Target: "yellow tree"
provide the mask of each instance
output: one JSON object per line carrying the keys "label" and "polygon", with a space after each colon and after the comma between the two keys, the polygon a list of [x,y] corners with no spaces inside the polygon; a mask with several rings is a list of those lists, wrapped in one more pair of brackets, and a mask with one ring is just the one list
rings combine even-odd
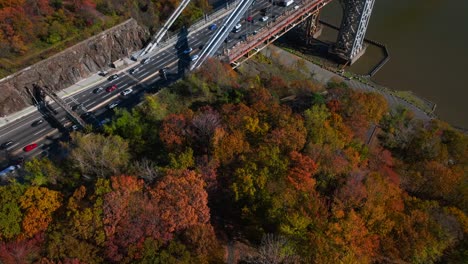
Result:
{"label": "yellow tree", "polygon": [[52,220],[52,213],[61,206],[62,196],[59,192],[42,187],[30,186],[20,198],[20,206],[25,212],[22,224],[24,232],[24,236],[31,237],[36,234],[47,229],[48,225]]}

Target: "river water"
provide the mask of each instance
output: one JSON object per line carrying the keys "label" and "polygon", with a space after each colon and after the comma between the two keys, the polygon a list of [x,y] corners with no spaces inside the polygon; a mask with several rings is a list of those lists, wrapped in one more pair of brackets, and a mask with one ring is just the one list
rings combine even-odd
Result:
{"label": "river water", "polygon": [[[468,0],[376,0],[374,8],[368,28],[366,37],[387,45],[390,53],[391,59],[372,79],[378,83],[396,90],[411,90],[416,94],[437,104],[436,113],[441,119],[457,126],[468,128]],[[338,1],[334,1],[325,7],[321,14],[321,19],[339,26],[341,19],[341,8]],[[364,69],[369,69],[369,65],[377,61],[371,50],[349,69],[358,73]]]}

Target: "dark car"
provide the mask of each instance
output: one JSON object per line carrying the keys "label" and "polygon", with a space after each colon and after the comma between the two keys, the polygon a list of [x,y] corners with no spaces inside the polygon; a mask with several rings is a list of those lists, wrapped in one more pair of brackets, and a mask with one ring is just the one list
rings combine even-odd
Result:
{"label": "dark car", "polygon": [[43,123],[45,121],[43,119],[39,119],[39,120],[34,121],[32,124],[33,127],[37,126]]}
{"label": "dark car", "polygon": [[114,74],[110,76],[109,75],[108,81],[112,81],[120,77],[118,76],[120,75]]}
{"label": "dark car", "polygon": [[14,142],[12,140],[8,140],[10,141],[7,141],[3,143],[0,145],[0,149],[6,149],[11,146],[12,146]]}
{"label": "dark car", "polygon": [[169,68],[165,67],[161,69],[160,68],[159,72],[162,78],[166,80],[167,80],[167,73],[168,69]]}
{"label": "dark car", "polygon": [[120,101],[115,101],[107,105],[107,108],[110,110],[116,107],[120,104]]}
{"label": "dark car", "polygon": [[75,111],[82,108],[83,106],[83,104],[81,103],[74,105],[72,108],[73,111]]}
{"label": "dark car", "polygon": [[93,93],[97,94],[101,93],[104,89],[103,87],[100,87],[95,89],[94,88]]}
{"label": "dark car", "polygon": [[19,156],[16,158],[12,159],[10,164],[14,166],[16,165],[20,165],[24,163],[25,159],[24,156]]}
{"label": "dark car", "polygon": [[87,112],[83,114],[80,116],[84,119],[92,117],[94,115],[93,112]]}
{"label": "dark car", "polygon": [[223,41],[226,43],[230,43],[232,40],[232,38],[228,37]]}
{"label": "dark car", "polygon": [[133,68],[129,70],[129,73],[133,75],[134,73],[138,71],[138,69],[137,68]]}
{"label": "dark car", "polygon": [[144,64],[142,65],[149,63],[151,59],[150,58],[146,58],[142,60],[141,59],[141,64]]}

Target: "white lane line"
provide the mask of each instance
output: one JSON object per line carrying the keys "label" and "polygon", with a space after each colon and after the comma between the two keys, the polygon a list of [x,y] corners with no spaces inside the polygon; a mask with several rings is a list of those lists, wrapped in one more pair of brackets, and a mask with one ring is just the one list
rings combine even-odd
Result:
{"label": "white lane line", "polygon": [[45,128],[41,130],[33,134],[33,135],[37,135],[41,133],[46,130],[48,129],[46,128]]}
{"label": "white lane line", "polygon": [[2,134],[3,137],[10,133],[23,127],[24,126],[29,125],[29,123],[26,123],[22,125],[10,130],[7,132]]}
{"label": "white lane line", "polygon": [[101,97],[104,98],[108,97],[112,95],[112,92],[108,93],[105,95]]}
{"label": "white lane line", "polygon": [[15,147],[15,146],[19,145],[19,143],[15,143],[15,144],[7,148],[8,150]]}
{"label": "white lane line", "polygon": [[151,72],[149,71],[146,72],[138,77],[140,77],[140,78],[145,76],[149,74]]}

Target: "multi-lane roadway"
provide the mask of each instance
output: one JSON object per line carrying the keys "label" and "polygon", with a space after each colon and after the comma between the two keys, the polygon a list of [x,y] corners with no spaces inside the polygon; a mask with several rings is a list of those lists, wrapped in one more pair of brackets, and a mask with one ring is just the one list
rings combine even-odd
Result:
{"label": "multi-lane roadway", "polygon": [[[171,78],[178,78],[186,72],[191,63],[191,56],[198,54],[203,46],[214,32],[213,27],[207,26],[199,30],[180,35],[176,43],[152,54],[146,57],[150,59],[144,65],[140,59],[131,67],[116,73],[120,77],[113,80],[108,80],[109,75],[102,77],[101,81],[95,85],[82,90],[69,97],[63,98],[70,107],[80,104],[84,106],[84,111],[92,111],[99,121],[113,114],[113,110],[107,107],[113,102],[118,103],[119,107],[129,107],[140,101],[146,90],[158,82],[164,84],[159,72],[163,68],[167,68],[167,75]],[[38,111],[32,113],[22,118],[0,127],[0,144],[9,141],[14,142],[9,146],[0,150],[1,169],[19,157],[29,158],[39,156],[48,156],[49,148],[71,129],[73,125],[66,115],[65,111],[59,108],[55,103],[51,103],[51,107],[55,109],[57,113],[54,118],[63,125],[61,129]],[[267,0],[256,0],[242,18],[240,31],[230,33],[227,41],[220,47],[220,51],[232,47],[238,42],[244,40],[247,35],[254,34],[270,23],[288,8],[293,8],[297,3],[288,7],[276,6]],[[38,145],[35,149],[25,152],[25,146],[33,143]],[[133,93],[122,97],[121,92],[128,88],[133,88]],[[107,93],[106,88],[116,84],[117,89]],[[33,122],[43,118],[44,123],[33,126]],[[213,24],[221,25],[223,17],[216,21],[212,21]],[[101,92],[95,93],[99,87],[104,88]],[[130,73],[131,68],[135,71]],[[190,48],[190,52],[185,52]]]}

